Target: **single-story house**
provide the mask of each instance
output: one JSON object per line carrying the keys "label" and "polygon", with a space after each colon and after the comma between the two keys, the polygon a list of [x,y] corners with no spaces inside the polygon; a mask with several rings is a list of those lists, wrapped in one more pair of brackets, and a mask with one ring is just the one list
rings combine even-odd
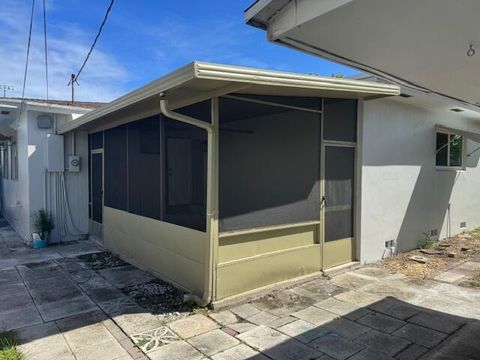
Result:
{"label": "single-story house", "polygon": [[36,99],[0,98],[0,131],[1,207],[2,215],[11,225],[20,237],[28,244],[31,240],[31,235],[34,230],[32,215],[40,209],[45,209],[53,215],[56,226],[50,237],[52,243],[83,238],[88,234],[88,199],[84,196],[88,191],[88,170],[80,171],[82,164],[73,168],[68,160],[87,159],[88,143],[85,135],[77,138],[73,132],[64,137],[57,135],[57,126],[61,123],[66,123],[102,105],[101,103],[83,102],[72,103],[65,101]]}
{"label": "single-story house", "polygon": [[475,192],[480,186],[479,152],[480,142],[480,113],[460,108],[454,100],[403,89],[385,82],[332,78],[194,62],[78,118],[58,124],[56,133],[68,137],[74,133],[88,143],[89,190],[87,194],[90,235],[124,259],[195,295],[200,303],[220,302],[264,287],[316,273],[355,261],[372,262],[392,253],[417,247],[425,236],[437,238],[455,234],[480,225],[480,199]]}

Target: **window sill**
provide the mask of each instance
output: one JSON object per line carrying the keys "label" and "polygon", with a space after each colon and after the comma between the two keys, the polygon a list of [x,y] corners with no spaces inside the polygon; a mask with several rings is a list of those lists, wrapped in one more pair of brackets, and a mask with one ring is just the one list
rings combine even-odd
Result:
{"label": "window sill", "polygon": [[448,167],[436,166],[435,169],[437,171],[449,171],[462,172],[466,171],[466,168],[462,167]]}

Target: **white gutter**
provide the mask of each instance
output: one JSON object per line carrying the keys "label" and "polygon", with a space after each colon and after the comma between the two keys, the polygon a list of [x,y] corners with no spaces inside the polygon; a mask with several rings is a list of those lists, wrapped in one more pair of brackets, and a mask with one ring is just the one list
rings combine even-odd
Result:
{"label": "white gutter", "polygon": [[[203,307],[207,306],[212,302],[213,296],[213,267],[214,245],[216,234],[215,228],[217,219],[216,203],[217,165],[217,140],[216,136],[218,127],[218,121],[212,124],[198,119],[175,112],[170,109],[167,100],[161,98],[160,102],[160,107],[162,114],[169,118],[207,130],[207,145],[208,149],[207,154],[207,209],[206,208],[207,219],[208,249],[206,253],[204,267],[204,288],[202,298],[198,298],[197,296],[193,296],[198,304]],[[216,99],[212,99],[212,102],[216,102]],[[212,118],[217,116],[212,114]],[[161,97],[164,95],[160,94]]]}

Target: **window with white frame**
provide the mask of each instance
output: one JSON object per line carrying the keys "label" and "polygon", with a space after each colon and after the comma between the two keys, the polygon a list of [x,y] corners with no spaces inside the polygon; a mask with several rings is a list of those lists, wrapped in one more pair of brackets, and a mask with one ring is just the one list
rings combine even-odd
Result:
{"label": "window with white frame", "polygon": [[464,146],[464,140],[462,135],[441,131],[437,131],[436,136],[436,166],[442,168],[448,168],[459,169],[463,168]]}

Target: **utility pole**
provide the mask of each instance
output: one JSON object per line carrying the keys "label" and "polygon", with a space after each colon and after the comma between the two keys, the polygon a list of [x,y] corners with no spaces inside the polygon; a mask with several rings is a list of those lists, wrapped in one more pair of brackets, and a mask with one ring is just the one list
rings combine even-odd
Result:
{"label": "utility pole", "polygon": [[76,79],[76,75],[75,74],[71,74],[71,78],[70,81],[67,86],[71,86],[71,101],[73,105],[75,102],[75,89],[74,91],[75,84],[79,85]]}
{"label": "utility pole", "polygon": [[4,85],[0,85],[0,89],[3,90],[3,98],[6,98],[6,92],[9,91],[15,91],[15,90],[14,86],[10,85],[8,85],[2,84]]}

